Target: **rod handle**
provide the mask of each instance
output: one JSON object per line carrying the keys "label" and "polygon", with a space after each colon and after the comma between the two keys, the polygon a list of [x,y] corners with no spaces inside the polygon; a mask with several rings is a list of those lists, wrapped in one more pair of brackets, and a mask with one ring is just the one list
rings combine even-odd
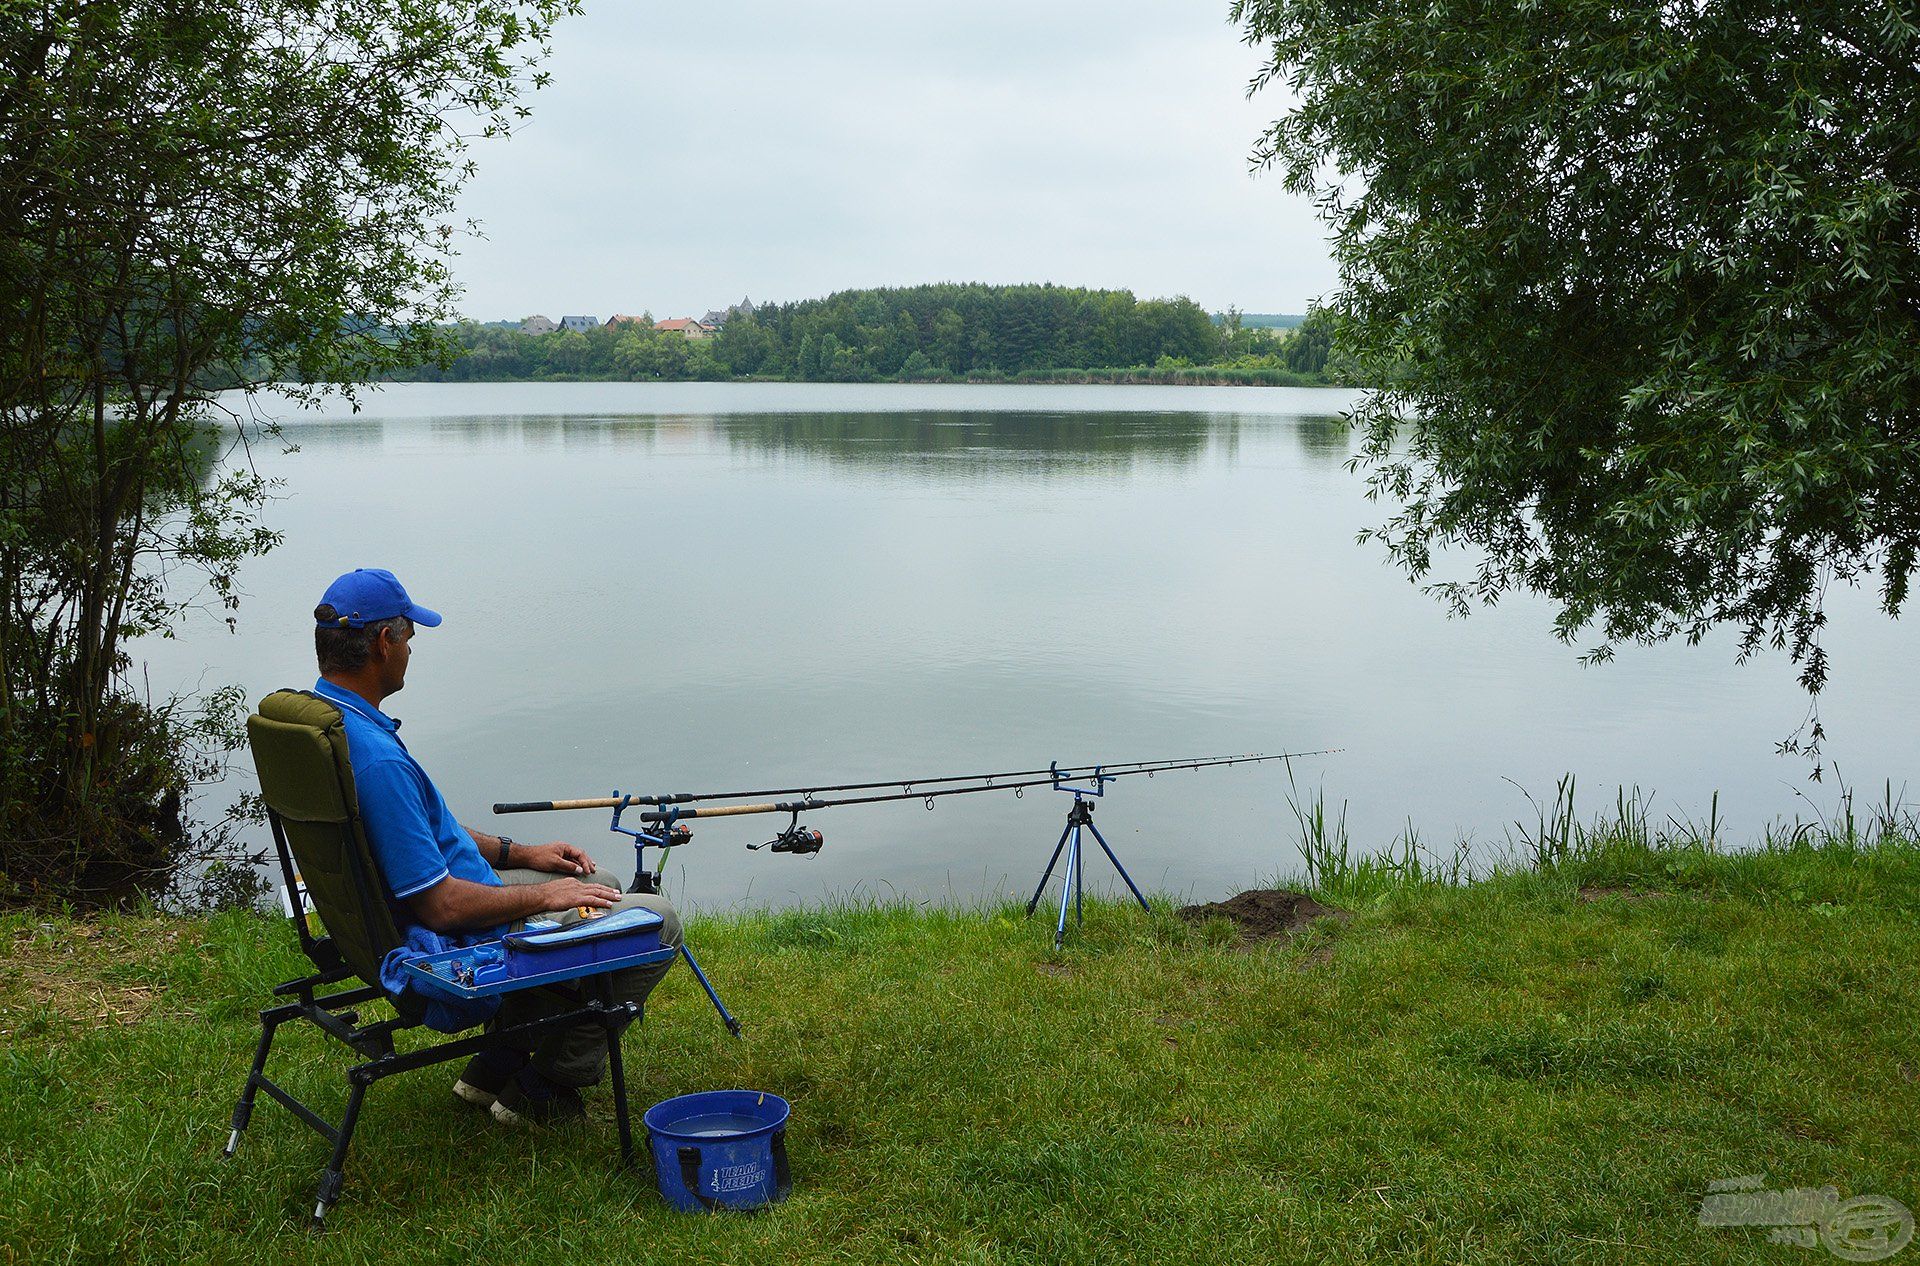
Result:
{"label": "rod handle", "polygon": [[683,812],[681,817],[698,817],[703,818],[789,812],[795,807],[790,804],[751,804],[705,807]]}
{"label": "rod handle", "polygon": [[[525,802],[502,802],[493,804],[493,812],[497,814],[615,808],[622,803],[621,798],[590,798],[584,799]],[[756,804],[705,807],[681,811],[676,816],[682,819],[790,812],[797,806],[792,803],[764,803]],[[684,801],[685,795],[657,799],[649,797],[628,797],[627,802],[631,809],[639,809],[643,806]],[[639,814],[639,820],[649,822],[662,820],[666,815],[650,809]]]}
{"label": "rod handle", "polygon": [[684,793],[665,796],[647,796],[609,797],[523,802],[496,802],[491,809],[496,814],[614,808],[624,803],[631,806],[684,803],[692,798]]}

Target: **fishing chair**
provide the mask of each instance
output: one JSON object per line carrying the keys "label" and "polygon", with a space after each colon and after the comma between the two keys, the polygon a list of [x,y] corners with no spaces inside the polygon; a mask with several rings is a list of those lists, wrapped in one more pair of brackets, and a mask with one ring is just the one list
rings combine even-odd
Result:
{"label": "fishing chair", "polygon": [[[622,1165],[632,1160],[632,1140],[620,1039],[623,1030],[641,1015],[640,1003],[614,1003],[606,976],[582,978],[586,996],[562,990],[574,1009],[541,1019],[403,1052],[395,1046],[395,1035],[424,1024],[424,1006],[413,993],[392,994],[379,983],[382,958],[403,942],[361,823],[342,715],[334,703],[307,691],[281,690],[266,697],[248,720],[248,734],[287,891],[296,894],[296,871],[326,932],[316,938],[298,907],[293,922],[315,973],[274,986],[273,996],[290,1000],[260,1011],[262,1031],[249,1074],[233,1114],[225,1158],[234,1156],[259,1092],[263,1091],[332,1144],[331,1157],[318,1186],[311,1227],[318,1232],[343,1186],[343,1168],[368,1089],[384,1078],[508,1046],[524,1048],[544,1032],[593,1022],[605,1028]],[[265,1074],[273,1039],[281,1024],[308,1020],[360,1058],[346,1070],[347,1100],[339,1125],[332,1123]],[[363,1023],[356,1006],[377,999],[389,1001],[397,1017]]]}

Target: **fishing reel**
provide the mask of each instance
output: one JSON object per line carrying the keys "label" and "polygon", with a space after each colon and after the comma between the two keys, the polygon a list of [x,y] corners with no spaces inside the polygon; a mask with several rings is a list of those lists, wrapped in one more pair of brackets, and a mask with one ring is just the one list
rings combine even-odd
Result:
{"label": "fishing reel", "polygon": [[[659,824],[651,835],[635,837],[642,842],[636,849],[636,872],[628,891],[645,894],[660,894],[661,886],[667,854],[672,848],[688,843],[691,838],[691,827],[678,823]],[[644,846],[650,843],[662,849],[655,869],[648,871],[644,865]]]}
{"label": "fishing reel", "polygon": [[[610,830],[634,839],[636,870],[628,891],[645,894],[660,894],[665,862],[671,849],[691,842],[691,827],[674,820],[680,810],[662,807],[667,820],[639,828],[621,826],[621,816],[633,801],[632,797],[623,796],[615,807]],[[646,869],[645,849],[649,847],[658,847],[662,852],[654,870]]]}
{"label": "fishing reel", "polygon": [[765,848],[775,853],[790,853],[798,855],[818,854],[823,847],[824,837],[820,831],[799,825],[797,810],[788,826],[773,839],[762,844],[748,846],[750,852]]}

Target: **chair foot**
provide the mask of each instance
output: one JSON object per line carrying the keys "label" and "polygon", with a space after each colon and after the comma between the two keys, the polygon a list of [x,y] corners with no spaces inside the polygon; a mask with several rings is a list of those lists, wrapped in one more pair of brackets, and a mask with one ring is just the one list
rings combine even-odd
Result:
{"label": "chair foot", "polygon": [[235,1128],[231,1130],[229,1139],[223,1151],[223,1159],[232,1159],[236,1153],[241,1139],[241,1129]]}
{"label": "chair foot", "polygon": [[310,1221],[310,1232],[317,1235],[325,1230],[325,1218],[338,1199],[344,1183],[344,1176],[342,1170],[330,1168],[323,1175],[316,1196],[316,1202]]}

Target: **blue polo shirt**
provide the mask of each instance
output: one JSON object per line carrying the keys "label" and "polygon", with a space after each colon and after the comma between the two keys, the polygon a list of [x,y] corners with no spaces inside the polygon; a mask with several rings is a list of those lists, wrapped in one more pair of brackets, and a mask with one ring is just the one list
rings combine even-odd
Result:
{"label": "blue polo shirt", "polygon": [[313,690],[341,707],[361,816],[371,849],[403,922],[414,923],[404,901],[450,876],[497,887],[502,881],[480,853],[470,833],[456,821],[440,792],[398,737],[399,720],[389,717],[359,695],[322,678]]}

